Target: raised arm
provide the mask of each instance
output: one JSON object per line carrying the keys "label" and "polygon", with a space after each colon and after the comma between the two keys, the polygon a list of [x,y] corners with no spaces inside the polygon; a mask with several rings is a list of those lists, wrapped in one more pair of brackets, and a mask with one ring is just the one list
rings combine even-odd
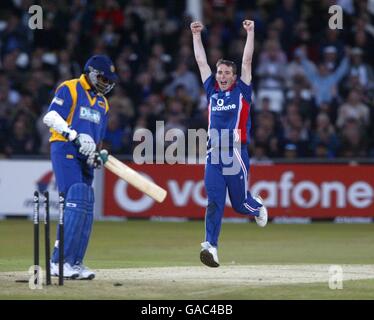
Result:
{"label": "raised arm", "polygon": [[318,82],[318,73],[316,67],[313,62],[309,61],[307,57],[307,51],[305,46],[301,46],[295,50],[295,56],[299,58],[300,59],[300,63],[304,71],[306,77],[311,84],[316,83],[317,80]]}
{"label": "raised arm", "polygon": [[254,21],[248,20],[244,20],[243,22],[243,26],[247,33],[246,41],[243,54],[241,72],[241,79],[244,83],[248,85],[251,83],[252,75],[251,76],[252,68],[252,59],[254,48]]}
{"label": "raised arm", "polygon": [[211,74],[212,73],[207,61],[207,59],[204,47],[202,41],[201,36],[201,32],[204,27],[202,23],[198,21],[194,22],[192,22],[190,26],[192,32],[193,40],[193,45],[195,58],[198,65],[202,81],[204,83]]}
{"label": "raised arm", "polygon": [[339,66],[336,70],[332,75],[332,78],[335,84],[339,83],[342,78],[346,75],[349,70],[350,62],[349,64],[349,60],[346,56],[341,62]]}

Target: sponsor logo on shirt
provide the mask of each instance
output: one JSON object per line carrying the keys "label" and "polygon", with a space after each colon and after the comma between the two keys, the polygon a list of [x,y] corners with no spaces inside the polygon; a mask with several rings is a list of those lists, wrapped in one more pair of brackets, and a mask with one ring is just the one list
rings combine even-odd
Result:
{"label": "sponsor logo on shirt", "polygon": [[104,102],[100,100],[99,102],[98,100],[98,105],[101,107],[105,109],[105,103]]}
{"label": "sponsor logo on shirt", "polygon": [[236,104],[224,105],[224,100],[222,99],[218,99],[217,102],[217,106],[213,106],[212,109],[212,111],[226,111],[236,109]]}
{"label": "sponsor logo on shirt", "polygon": [[101,115],[99,111],[88,107],[81,106],[80,109],[80,118],[94,123],[99,124],[101,119]]}
{"label": "sponsor logo on shirt", "polygon": [[54,103],[61,106],[63,105],[64,101],[63,99],[56,97],[54,97],[52,101],[52,105]]}

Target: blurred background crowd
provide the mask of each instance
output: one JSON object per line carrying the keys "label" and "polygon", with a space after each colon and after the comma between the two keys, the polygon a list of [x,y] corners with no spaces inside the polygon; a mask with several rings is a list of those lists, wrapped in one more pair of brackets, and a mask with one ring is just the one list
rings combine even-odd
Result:
{"label": "blurred background crowd", "polygon": [[[157,120],[164,120],[165,130],[178,129],[186,133],[188,129],[207,128],[208,115],[206,98],[195,62],[189,25],[193,18],[186,13],[186,0],[122,0],[88,1],[81,0],[61,1],[0,0],[0,157],[48,154],[48,130],[41,120],[48,107],[56,87],[64,80],[79,77],[85,62],[92,54],[105,53],[112,57],[121,80],[108,97],[111,106],[104,146],[114,154],[131,155],[134,147],[133,134],[137,129],[146,128],[154,132]],[[335,158],[366,158],[374,156],[374,24],[374,1],[366,0],[317,1],[275,0],[202,0],[204,30],[203,38],[209,62],[212,69],[219,58],[234,60],[240,67],[245,38],[242,20],[247,19],[255,20],[255,50],[253,60],[253,92],[251,140],[250,149],[252,158],[256,160],[309,157],[330,159]],[[43,30],[28,29],[28,9],[34,3],[43,7]],[[329,6],[339,4],[343,9],[343,29],[329,29]]]}

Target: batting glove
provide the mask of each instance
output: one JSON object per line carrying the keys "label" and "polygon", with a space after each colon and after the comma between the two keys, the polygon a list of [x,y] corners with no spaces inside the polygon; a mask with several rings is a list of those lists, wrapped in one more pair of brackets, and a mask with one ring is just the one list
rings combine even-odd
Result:
{"label": "batting glove", "polygon": [[91,167],[95,168],[96,169],[101,169],[101,166],[102,168],[104,162],[103,159],[103,155],[108,155],[108,151],[104,149],[100,151],[101,152],[96,151],[91,155],[89,156],[87,160],[87,164]]}
{"label": "batting glove", "polygon": [[81,133],[82,134],[78,134],[76,138],[73,142],[77,145],[78,145],[80,153],[86,156],[91,156],[95,153],[96,149],[96,144],[92,137],[87,134]]}

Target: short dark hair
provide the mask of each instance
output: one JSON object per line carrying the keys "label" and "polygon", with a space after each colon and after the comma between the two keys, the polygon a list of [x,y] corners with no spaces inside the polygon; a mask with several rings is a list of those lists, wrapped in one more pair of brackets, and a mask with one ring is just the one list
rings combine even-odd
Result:
{"label": "short dark hair", "polygon": [[219,59],[216,64],[216,68],[218,69],[218,67],[222,64],[226,65],[227,66],[232,68],[233,72],[233,74],[236,74],[237,72],[237,67],[234,61],[222,59]]}

